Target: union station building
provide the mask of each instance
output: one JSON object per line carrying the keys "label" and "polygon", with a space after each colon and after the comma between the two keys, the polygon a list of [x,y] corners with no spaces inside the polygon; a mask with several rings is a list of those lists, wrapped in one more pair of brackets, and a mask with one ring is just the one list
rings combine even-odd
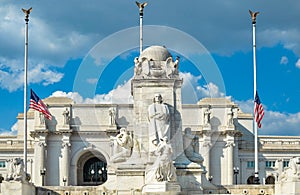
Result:
{"label": "union station building", "polygon": [[[163,102],[169,109],[170,134],[169,138],[175,155],[172,156],[177,172],[177,179],[182,189],[195,189],[204,178],[212,184],[219,185],[254,184],[254,148],[253,117],[252,113],[244,113],[235,102],[225,98],[204,98],[199,100],[197,104],[182,104],[181,93],[182,81],[178,73],[178,61],[174,60],[167,48],[160,46],[152,46],[145,49],[133,63],[135,70],[131,91],[133,98],[133,103],[127,104],[79,104],[66,97],[50,97],[43,100],[48,107],[53,119],[51,121],[43,119],[39,112],[28,109],[28,144],[27,171],[31,176],[31,180],[35,186],[96,186],[103,185],[107,187],[126,182],[121,176],[130,173],[135,178],[136,186],[143,186],[147,180],[145,171],[149,163],[150,144],[149,135],[149,121],[148,108],[153,102],[154,94],[160,94]],[[283,161],[282,166],[287,167],[290,159],[300,153],[300,137],[290,136],[258,136],[259,160],[259,178],[261,183],[268,184],[274,184],[277,177],[277,161]],[[0,136],[0,173],[4,178],[13,159],[18,157],[23,158],[24,133],[23,128],[23,112],[17,116],[18,124],[18,134],[14,136]],[[131,151],[116,160],[115,146],[112,138],[117,137],[121,128],[125,128],[134,141]],[[177,171],[185,171],[189,176],[185,178]],[[193,183],[187,184],[192,176],[195,178]],[[129,175],[127,181],[131,182]]]}

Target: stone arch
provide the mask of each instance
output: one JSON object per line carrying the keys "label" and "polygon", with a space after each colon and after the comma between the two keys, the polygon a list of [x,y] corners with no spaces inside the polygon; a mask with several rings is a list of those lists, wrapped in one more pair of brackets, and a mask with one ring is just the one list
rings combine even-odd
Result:
{"label": "stone arch", "polygon": [[255,177],[252,175],[253,176],[249,176],[247,180],[247,184],[254,184]]}
{"label": "stone arch", "polygon": [[81,148],[77,150],[74,154],[71,159],[71,166],[76,166],[79,159],[83,154],[89,151],[91,152],[100,153],[103,155],[107,162],[109,162],[110,157],[108,153],[107,152],[100,149],[101,148],[91,147],[84,147],[86,148]]}
{"label": "stone arch", "polygon": [[[89,149],[84,149],[77,152],[71,160],[71,165],[75,165],[74,168],[74,174],[76,182],[74,183],[77,185],[83,186],[84,185],[100,185],[106,181],[107,179],[107,168],[108,160],[107,156],[100,151],[96,150],[92,148],[87,148]],[[92,173],[88,173],[85,171],[91,171],[93,168],[93,179],[91,176],[91,180],[87,180],[88,175]],[[100,173],[101,175],[101,180],[100,177]]]}
{"label": "stone arch", "polygon": [[90,147],[84,147],[80,148],[76,151],[74,153],[71,158],[70,162],[71,168],[70,167],[72,178],[72,185],[79,185],[77,177],[78,179],[78,176],[79,178],[77,169],[79,160],[85,153],[90,152],[96,155],[100,155],[104,158],[106,163],[110,162],[110,158],[109,154],[105,151],[101,150],[101,148],[99,148],[92,146],[88,146]]}
{"label": "stone arch", "polygon": [[271,175],[267,177],[265,181],[265,184],[268,184],[266,185],[271,184],[275,184],[275,177],[272,175]]}

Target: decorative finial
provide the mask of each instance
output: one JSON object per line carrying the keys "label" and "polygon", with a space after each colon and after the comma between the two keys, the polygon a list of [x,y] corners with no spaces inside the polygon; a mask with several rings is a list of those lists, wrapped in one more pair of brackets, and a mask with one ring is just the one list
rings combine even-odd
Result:
{"label": "decorative finial", "polygon": [[252,12],[250,9],[249,12],[251,16],[252,20],[252,24],[255,24],[256,22],[256,16],[260,13],[258,12]]}
{"label": "decorative finial", "polygon": [[22,10],[25,14],[25,21],[27,21],[28,23],[29,19],[28,20],[29,16],[30,12],[31,14],[32,8],[33,7],[30,8],[27,10],[23,8],[22,9]]}
{"label": "decorative finial", "polygon": [[144,7],[148,4],[147,2],[141,3],[140,3],[136,1],[137,6],[139,7],[140,15],[142,16],[143,15],[143,11]]}

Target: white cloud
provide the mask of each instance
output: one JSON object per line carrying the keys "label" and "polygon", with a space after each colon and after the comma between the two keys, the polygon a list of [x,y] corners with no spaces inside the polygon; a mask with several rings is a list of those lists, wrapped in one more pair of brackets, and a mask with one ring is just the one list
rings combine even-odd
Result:
{"label": "white cloud", "polygon": [[[92,0],[94,6],[83,6],[84,2],[78,1],[71,6],[66,2],[54,0],[51,3],[47,2],[39,3],[31,2],[34,9],[30,16],[29,29],[29,51],[30,59],[34,65],[39,63],[48,65],[61,66],[65,65],[66,61],[73,58],[80,58],[85,55],[91,47],[103,38],[128,27],[137,26],[136,20],[138,16],[133,13],[138,12],[133,2],[108,2],[104,5],[103,3]],[[252,49],[249,45],[251,42],[251,25],[249,26],[250,19],[247,9],[252,6],[253,2],[230,4],[222,2],[219,9],[215,7],[215,1],[200,2],[194,1],[192,10],[189,11],[194,17],[199,19],[198,23],[202,26],[202,34],[192,23],[186,22],[190,20],[189,16],[181,13],[171,12],[169,17],[163,17],[165,6],[175,10],[177,6],[187,10],[189,8],[183,1],[175,0],[172,4],[162,1],[151,4],[156,7],[147,8],[147,24],[166,25],[172,27],[181,26],[180,30],[193,36],[200,41],[212,52],[220,54],[231,54],[239,50],[248,51]],[[300,55],[299,37],[299,26],[294,18],[299,15],[298,8],[293,1],[288,0],[281,4],[279,0],[275,0],[276,3],[262,3],[256,8],[263,10],[268,9],[268,11],[258,17],[258,46],[273,46],[279,43],[283,44],[285,48],[289,49]],[[22,68],[22,63],[24,52],[24,15],[21,11],[22,3],[6,1],[8,2],[2,2],[0,9],[0,17],[2,21],[0,25],[0,59],[5,59],[8,66],[12,66],[13,60],[19,60],[17,68],[11,68],[13,74],[17,74],[16,70]],[[115,48],[109,45],[104,49],[103,58],[94,58],[101,60],[101,63],[106,63],[108,59],[111,59],[109,54],[115,52]],[[180,43],[180,37],[171,37],[169,38],[183,50],[190,49],[190,47],[182,47]],[[125,36],[138,44],[138,31],[133,36],[127,35]],[[285,14],[284,18],[278,14],[278,5]],[[222,20],[224,16],[223,10],[219,10],[226,5],[226,20]],[[114,45],[118,48],[122,42],[115,40]],[[197,7],[207,7],[201,12],[197,12]],[[222,42],[218,41],[216,37],[226,37]],[[123,17],[125,10],[129,11],[127,17]],[[81,13],[79,14],[74,14],[74,10]],[[106,26],[100,30],[99,26]],[[147,42],[148,38],[146,36],[144,42]],[[99,52],[95,56],[102,56]],[[213,8],[215,12],[208,11]],[[0,60],[1,65],[4,60]],[[120,11],[116,12],[117,7]],[[207,17],[200,17],[203,15]],[[234,28],[227,28],[231,26]],[[10,88],[6,86],[3,88]]]}
{"label": "white cloud", "polygon": [[69,93],[61,91],[56,91],[55,93],[54,91],[50,97],[67,97],[73,99],[74,102],[80,104],[84,102],[84,100],[82,96],[77,92],[67,92]]}
{"label": "white cloud", "polygon": [[[40,3],[31,2],[34,9],[30,16],[29,29],[31,54],[42,63],[59,65],[63,65],[67,59],[74,57],[81,57],[96,43],[102,38],[127,27],[137,26],[136,20],[138,11],[133,2],[126,1],[117,3],[113,1],[104,4],[95,0],[91,0],[94,6],[83,6],[84,2],[78,1],[71,6],[66,2],[54,0],[50,3],[46,2]],[[184,1],[174,0],[172,4],[162,1],[156,2],[152,4],[152,8],[147,8],[146,24],[167,25],[172,27],[181,26],[180,29],[192,35],[197,39],[203,42],[206,47],[215,52],[231,54],[236,51],[245,50],[250,51],[249,43],[251,43],[251,32],[250,17],[247,11],[249,7],[253,7],[253,2],[229,4],[226,2],[218,2],[219,8],[215,8],[216,1],[212,1],[202,2],[194,1],[191,9]],[[294,51],[295,53],[300,54],[299,39],[299,26],[294,18],[299,16],[298,7],[294,5],[293,1],[287,0],[283,3],[278,0],[274,0],[274,2],[266,2],[255,6],[261,10],[269,10],[258,16],[258,35],[259,47],[282,43],[285,47]],[[0,17],[3,21],[0,25],[0,38],[2,55],[11,58],[13,54],[15,59],[20,57],[23,53],[24,14],[20,11],[21,3],[7,1],[2,3],[0,10]],[[186,22],[190,20],[190,16],[184,13],[189,10],[202,26],[202,33],[199,33],[193,22]],[[165,6],[174,11],[177,7],[183,7],[183,13],[173,12],[169,13],[168,17],[163,17]],[[278,6],[285,14],[284,19],[278,12]],[[218,41],[216,37],[227,37],[222,42]],[[223,9],[224,5],[227,11],[225,20]],[[198,7],[206,7],[200,12],[197,11]],[[133,37],[138,43],[138,31],[136,36]],[[124,18],[125,10],[129,13]],[[106,26],[100,30],[99,26]],[[173,38],[175,42],[180,39]],[[216,12],[210,12],[212,8]],[[122,43],[116,41],[117,45]],[[115,13],[116,9],[121,9]],[[232,29],[227,27],[232,25]],[[74,13],[74,10],[79,14]]]}
{"label": "white cloud", "polygon": [[[182,100],[184,104],[189,104],[198,102],[201,98],[208,97],[225,97],[224,93],[220,91],[219,87],[215,84],[211,82],[202,86],[201,85],[202,76],[201,75],[197,76],[195,76],[188,72],[189,73],[180,73],[180,77],[183,78],[182,93]],[[227,97],[225,98],[229,98],[231,97]]]}
{"label": "white cloud", "polygon": [[[259,131],[260,136],[261,135],[299,135],[300,117],[300,112],[296,113],[283,113],[278,111],[274,111],[268,110],[266,106],[264,105],[263,104],[265,113],[264,117],[262,121],[262,127]],[[244,113],[253,113],[253,106],[254,108],[253,100],[240,101],[236,100],[237,101],[233,101],[238,104],[241,109]]]}
{"label": "white cloud", "polygon": [[98,94],[93,98],[86,98],[84,101],[84,103],[89,104],[95,104],[102,103],[104,104],[109,103],[128,104],[133,103],[133,99],[130,93],[131,89],[131,80],[122,85],[120,85],[115,89],[111,90],[108,94],[102,94],[98,95]]}
{"label": "white cloud", "polygon": [[17,135],[18,131],[18,127],[17,122],[12,126],[10,131],[8,130],[0,129],[0,136],[13,136]]}
{"label": "white cloud", "polygon": [[[28,35],[29,49],[29,55],[31,60],[35,63],[40,63],[49,64],[57,66],[63,66],[69,58],[83,56],[94,43],[98,36],[88,32],[82,33],[73,29],[69,29],[67,24],[60,26],[50,26],[53,24],[57,25],[57,21],[53,22],[53,17],[48,16],[44,18],[40,15],[42,13],[34,12],[38,10],[35,6],[29,18],[28,30],[29,29]],[[25,28],[24,15],[19,6],[14,3],[7,3],[0,6],[0,18],[4,18],[0,25],[0,40],[1,44],[0,46],[1,52],[0,57],[11,59],[23,59],[24,51],[24,38]],[[37,5],[42,9],[49,9],[44,5]],[[69,23],[62,16],[60,22]],[[61,8],[66,9],[60,6],[56,6],[57,9]]]}
{"label": "white cloud", "polygon": [[236,100],[232,100],[237,104],[238,104],[239,107],[243,113],[252,113],[254,108],[254,100],[249,99],[249,100],[244,101]]}
{"label": "white cloud", "polygon": [[[43,18],[38,16],[35,10],[39,10],[35,8],[30,16],[29,27],[29,43],[28,58],[29,62],[28,71],[28,83],[40,83],[46,86],[60,81],[64,74],[62,74],[52,70],[51,66],[63,66],[71,58],[76,58],[84,56],[88,49],[93,45],[94,41],[97,36],[86,33],[83,34],[77,31],[71,30],[65,28],[55,28],[49,24],[49,20],[52,17]],[[0,88],[9,90],[11,92],[17,90],[23,85],[24,49],[24,37],[25,29],[24,14],[19,6],[13,3],[4,3],[0,7],[0,17],[2,21],[0,24],[0,78]]]}
{"label": "white cloud", "polygon": [[262,134],[269,135],[267,134],[274,135],[299,135],[300,117],[300,112],[292,114],[290,113],[284,113],[273,111],[267,111],[265,112],[265,116],[263,119],[262,125],[263,125],[261,133]]}
{"label": "white cloud", "polygon": [[198,81],[201,80],[202,76],[201,75],[197,76],[192,75],[190,72],[185,72],[187,73],[180,72],[180,78],[184,79],[183,80],[183,87],[184,87],[190,83],[193,85],[198,85]]}
{"label": "white cloud", "polygon": [[44,64],[38,64],[35,68],[30,70],[28,73],[28,78],[33,78],[28,81],[31,83],[41,83],[45,86],[58,82],[62,79],[63,75],[64,74],[53,71],[49,70]]}
{"label": "white cloud", "polygon": [[200,97],[225,97],[225,94],[224,93],[219,91],[219,87],[213,83],[211,82],[209,83],[208,84],[203,86],[204,87],[200,86],[197,86],[197,89],[200,94]]}
{"label": "white cloud", "polygon": [[280,61],[280,65],[281,64],[285,65],[288,64],[288,58],[286,56],[282,56]]}
{"label": "white cloud", "polygon": [[300,68],[300,59],[298,59],[295,65],[296,65],[297,68]]}
{"label": "white cloud", "polygon": [[85,99],[77,92],[69,92],[57,91],[53,93],[50,97],[67,97],[73,99],[76,103],[81,104],[97,104],[104,103],[102,104],[111,103],[126,104],[134,102],[130,93],[131,89],[131,81],[127,81],[124,85],[120,85],[115,89],[111,90],[108,94],[97,94],[92,98],[85,98]]}
{"label": "white cloud", "polygon": [[[131,93],[130,94],[131,88],[131,79],[123,84],[118,86],[106,94],[97,94],[92,98],[84,98],[77,92],[66,92],[58,91],[54,92],[51,96],[62,97],[60,96],[72,98],[76,103],[92,104],[105,103],[132,103],[133,101]],[[194,103],[198,102],[200,98],[207,97],[225,97],[224,93],[219,91],[219,87],[212,83],[207,83],[209,84],[202,86],[204,87],[199,86],[199,82],[202,78],[201,74],[200,76],[195,76],[190,73],[180,73],[180,77],[183,78],[182,95],[183,103]]]}
{"label": "white cloud", "polygon": [[[92,98],[84,98],[77,92],[67,92],[57,91],[50,96],[55,97],[68,97],[72,99],[77,103],[89,104],[108,103],[132,103],[133,101],[131,93],[131,79],[123,84],[118,86],[106,94],[97,94]],[[182,93],[183,104],[199,102],[200,98],[207,97],[225,97],[224,93],[219,91],[219,87],[212,83],[207,84],[202,87],[200,86],[199,82],[202,78],[201,74],[200,76],[195,76],[190,73],[180,73],[180,77],[183,78]]]}
{"label": "white cloud", "polygon": [[[15,91],[18,89],[23,87],[24,83],[24,73],[22,69],[11,69],[13,68],[8,66],[2,65],[3,66],[0,65],[1,70],[0,71],[0,88],[5,89],[6,89],[11,92]],[[51,70],[50,70],[43,64],[39,64],[32,69],[28,70],[28,84],[31,83],[41,83],[45,86],[58,82],[62,79],[63,75],[64,74]]]}

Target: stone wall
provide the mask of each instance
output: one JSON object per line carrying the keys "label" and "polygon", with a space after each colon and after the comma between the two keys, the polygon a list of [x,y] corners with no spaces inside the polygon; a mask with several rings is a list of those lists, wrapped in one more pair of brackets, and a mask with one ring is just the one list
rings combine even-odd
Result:
{"label": "stone wall", "polygon": [[[61,186],[46,186],[42,187],[36,187],[36,195],[114,195],[118,194],[131,195],[139,195],[143,194],[139,190],[115,191],[106,189],[100,186],[65,186],[67,187]],[[226,186],[218,186],[218,188],[214,190],[204,190],[203,194],[224,194],[247,195],[271,195],[275,194],[274,189],[274,185],[230,185]],[[192,192],[183,192],[179,194],[186,195],[191,195],[202,194],[202,193]]]}
{"label": "stone wall", "polygon": [[218,189],[216,190],[204,190],[204,194],[226,194],[245,195],[271,195],[275,194],[274,189],[274,185],[227,185],[223,186],[218,186]]}

